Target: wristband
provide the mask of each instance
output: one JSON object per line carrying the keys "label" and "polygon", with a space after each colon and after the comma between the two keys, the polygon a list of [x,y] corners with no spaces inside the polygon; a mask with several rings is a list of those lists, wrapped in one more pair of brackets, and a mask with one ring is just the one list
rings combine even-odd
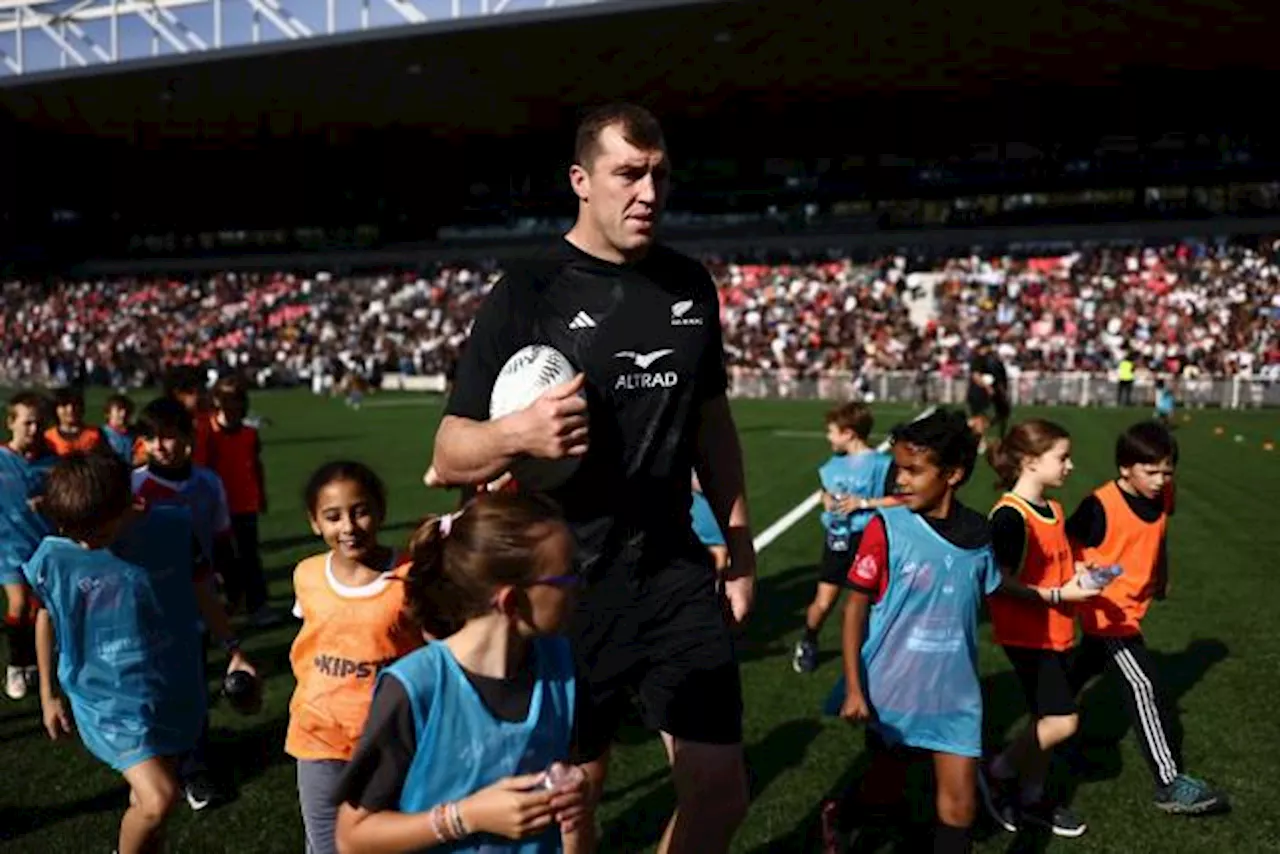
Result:
{"label": "wristband", "polygon": [[468,830],[462,818],[459,805],[456,801],[449,804],[449,814],[455,836],[455,839],[464,839],[468,834]]}
{"label": "wristband", "polygon": [[444,815],[445,808],[444,805],[438,805],[431,810],[429,815],[432,831],[441,842],[447,842],[452,840],[445,829],[445,823],[442,819]]}

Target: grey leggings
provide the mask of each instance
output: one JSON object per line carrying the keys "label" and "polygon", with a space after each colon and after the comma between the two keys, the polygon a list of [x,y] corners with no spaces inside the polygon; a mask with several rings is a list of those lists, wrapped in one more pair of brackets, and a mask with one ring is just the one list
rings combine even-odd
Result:
{"label": "grey leggings", "polygon": [[298,760],[297,765],[297,779],[300,807],[304,824],[307,854],[337,854],[335,835],[337,808],[333,802],[340,778],[348,763],[338,760]]}

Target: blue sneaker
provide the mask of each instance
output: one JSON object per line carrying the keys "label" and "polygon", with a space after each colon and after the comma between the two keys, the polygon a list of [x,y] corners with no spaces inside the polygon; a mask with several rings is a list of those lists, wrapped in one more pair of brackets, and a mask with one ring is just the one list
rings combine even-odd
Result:
{"label": "blue sneaker", "polygon": [[1174,815],[1197,816],[1223,811],[1229,807],[1227,796],[1223,793],[1214,790],[1205,782],[1184,774],[1179,774],[1170,784],[1157,788],[1154,805],[1163,812]]}

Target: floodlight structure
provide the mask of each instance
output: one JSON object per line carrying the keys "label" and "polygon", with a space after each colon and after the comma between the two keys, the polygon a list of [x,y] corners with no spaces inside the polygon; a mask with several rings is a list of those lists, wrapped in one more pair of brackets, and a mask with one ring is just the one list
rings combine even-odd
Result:
{"label": "floodlight structure", "polygon": [[391,26],[487,18],[566,7],[601,4],[618,0],[0,0],[0,79],[66,69],[89,69],[153,57],[197,54],[226,48],[319,38]]}

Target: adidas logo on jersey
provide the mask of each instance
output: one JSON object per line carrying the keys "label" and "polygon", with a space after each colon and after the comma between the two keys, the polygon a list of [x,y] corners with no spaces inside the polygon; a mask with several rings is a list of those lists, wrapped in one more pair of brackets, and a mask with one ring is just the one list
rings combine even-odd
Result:
{"label": "adidas logo on jersey", "polygon": [[595,328],[597,325],[596,321],[584,311],[578,311],[569,323],[567,327],[571,330],[578,330],[591,328]]}

